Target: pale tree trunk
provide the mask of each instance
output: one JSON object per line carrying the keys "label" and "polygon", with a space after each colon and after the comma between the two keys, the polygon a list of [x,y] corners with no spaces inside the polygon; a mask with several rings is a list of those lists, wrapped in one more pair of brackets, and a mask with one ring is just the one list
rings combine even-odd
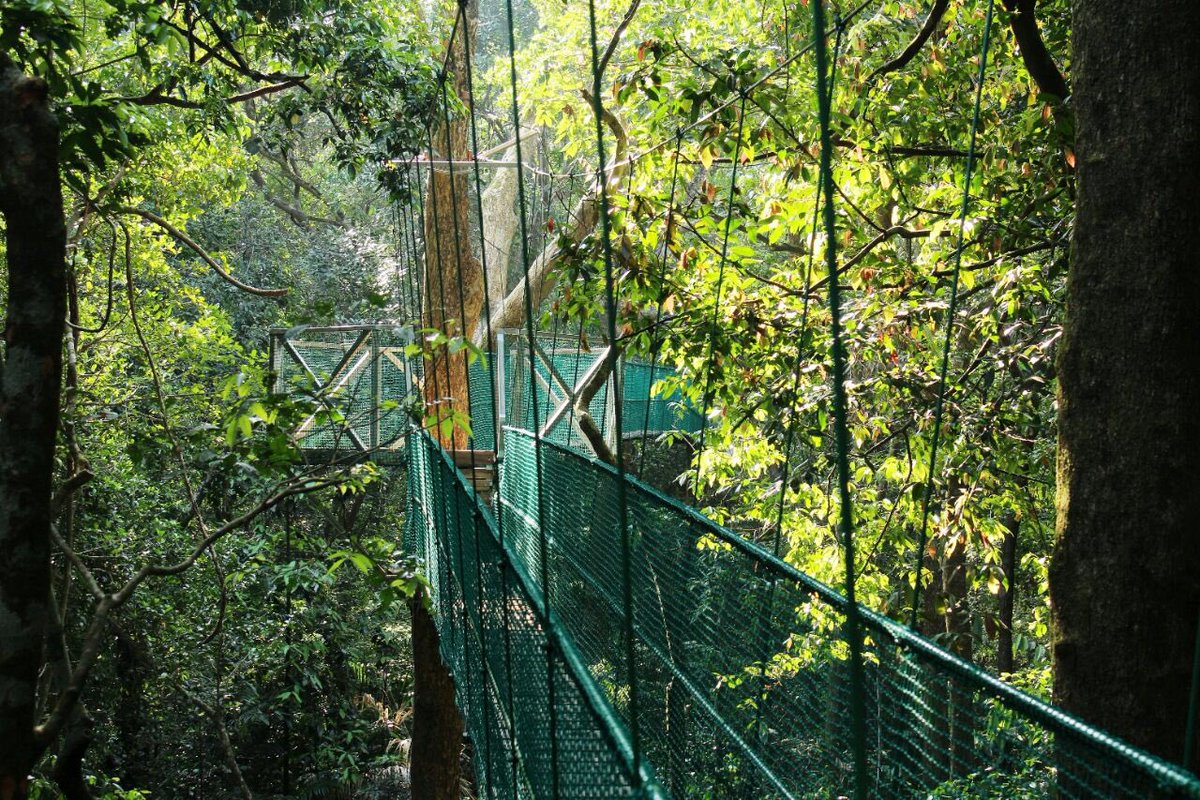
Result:
{"label": "pale tree trunk", "polygon": [[1076,220],[1067,290],[1067,319],[1059,355],[1059,434],[1056,542],[1050,572],[1056,700],[1067,709],[1137,745],[1175,762],[1183,756],[1189,689],[1200,600],[1200,374],[1194,366],[1200,347],[1200,203],[1200,4],[1193,0],[1149,0],[1135,5],[1114,0],[1075,0],[1073,11],[1077,186]]}
{"label": "pale tree trunk", "polygon": [[[604,110],[601,117],[613,135],[613,146],[607,173],[602,186],[594,186],[576,204],[568,216],[569,225],[560,236],[553,236],[543,249],[527,267],[528,277],[516,281],[516,285],[499,301],[492,300],[492,331],[521,325],[525,321],[527,305],[536,312],[555,286],[554,269],[566,252],[559,244],[564,239],[577,246],[596,229],[599,219],[601,191],[617,192],[629,166],[627,162],[628,139],[622,123],[610,111]],[[477,327],[473,340],[479,346],[485,345],[486,331]],[[591,105],[591,95],[583,91],[583,98]],[[526,283],[529,288],[529,299],[526,298]]]}
{"label": "pale tree trunk", "polygon": [[[508,273],[513,243],[519,226],[519,216],[515,205],[518,197],[518,175],[516,169],[501,168],[497,170],[482,196],[483,219],[481,232],[487,267],[487,302],[494,310],[508,293]],[[502,160],[508,162],[516,160],[518,149],[514,146],[503,155]],[[476,328],[477,336],[484,331]]]}
{"label": "pale tree trunk", "polygon": [[42,80],[26,77],[0,52],[0,211],[6,223],[8,281],[3,356],[0,360],[0,800],[15,800],[27,795],[27,776],[45,746],[35,735],[36,689],[51,612],[49,608],[51,493],[59,403],[66,296],[65,261],[66,234],[58,166],[58,124],[48,105],[47,88]]}

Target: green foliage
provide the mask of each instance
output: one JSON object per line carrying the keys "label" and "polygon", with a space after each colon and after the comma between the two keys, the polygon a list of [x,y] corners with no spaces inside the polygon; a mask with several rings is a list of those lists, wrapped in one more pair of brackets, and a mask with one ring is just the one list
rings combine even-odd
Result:
{"label": "green foliage", "polygon": [[[421,583],[412,560],[379,534],[403,523],[397,481],[370,464],[306,465],[294,441],[300,422],[323,411],[312,397],[271,396],[264,350],[269,326],[393,315],[402,271],[395,257],[387,198],[409,190],[389,159],[408,157],[419,147],[432,94],[433,51],[417,7],[403,0],[367,5],[335,1],[190,0],[183,2],[14,0],[0,4],[0,47],[28,74],[44,79],[62,126],[62,170],[69,240],[71,322],[58,485],[83,475],[82,487],[64,501],[57,524],[100,593],[116,592],[145,566],[196,563],[175,576],[142,582],[104,633],[82,704],[100,723],[83,765],[98,797],[187,797],[200,785],[219,798],[237,790],[225,762],[223,730],[245,777],[261,797],[303,787],[368,787],[376,772],[400,763],[411,688],[396,605]],[[54,583],[70,651],[79,653],[96,603],[87,584],[62,553],[55,553]],[[248,295],[215,273],[218,268],[245,283],[289,289],[284,298]],[[329,569],[341,553],[373,559],[369,573]],[[205,548],[199,541],[225,526],[232,530]],[[50,781],[38,776],[37,791],[53,797]],[[364,533],[367,516],[384,527]],[[8,271],[0,243],[0,274]]]}
{"label": "green foliage", "polygon": [[[858,595],[870,606],[907,621],[916,565],[924,559],[929,586],[923,628],[985,664],[996,664],[1001,594],[1011,586],[1017,595],[1012,634],[1019,667],[1036,670],[1047,663],[1046,569],[1053,518],[1054,351],[1059,336],[1073,186],[1070,113],[1031,84],[1004,16],[997,20],[982,97],[982,124],[964,235],[958,316],[953,321],[947,402],[936,475],[928,474],[935,402],[965,176],[965,158],[985,4],[952,3],[936,35],[905,68],[870,78],[878,67],[905,47],[924,18],[915,4],[885,3],[850,18],[830,39],[836,53],[833,100],[838,247],[849,370],[851,455],[858,549]],[[715,3],[642,5],[621,37],[603,82],[605,107],[619,118],[629,139],[630,174],[610,197],[619,330],[627,353],[650,355],[681,373],[676,389],[709,414],[703,447],[685,478],[709,515],[777,551],[818,579],[837,585],[844,579],[837,525],[828,362],[831,344],[821,259],[827,243],[815,222],[817,134],[808,16],[785,4],[745,6]],[[574,87],[590,84],[588,9],[538,5],[543,23],[517,54],[522,101],[554,139],[558,171],[586,171],[596,165],[595,121]],[[598,231],[570,246],[542,324],[593,330],[604,314],[605,261]],[[1066,4],[1042,3],[1037,12],[1042,34],[1056,58],[1067,54]],[[596,4],[597,20],[619,20],[629,4],[617,0]],[[928,551],[916,553],[928,482],[930,515]],[[1010,531],[1020,540],[1016,568],[1004,561],[1002,545]],[[965,575],[962,586],[943,584],[942,575],[957,568]],[[489,77],[499,87],[508,75],[497,66]]]}

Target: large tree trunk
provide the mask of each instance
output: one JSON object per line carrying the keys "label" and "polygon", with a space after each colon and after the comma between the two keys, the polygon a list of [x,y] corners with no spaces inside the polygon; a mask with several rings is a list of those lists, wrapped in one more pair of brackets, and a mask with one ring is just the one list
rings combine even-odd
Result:
{"label": "large tree trunk", "polygon": [[1189,685],[1200,602],[1200,378],[1193,361],[1200,349],[1200,207],[1195,200],[1200,179],[1200,4],[1193,0],[1152,0],[1135,6],[1114,0],[1075,0],[1073,22],[1078,202],[1067,294],[1067,321],[1059,357],[1059,433],[1056,543],[1050,573],[1056,701],[1085,719],[1172,761],[1183,756]]}
{"label": "large tree trunk", "polygon": [[[482,316],[485,290],[481,263],[475,252],[471,221],[471,168],[465,165],[435,166],[430,164],[424,224],[426,283],[425,323],[451,337],[460,336],[469,340]],[[452,436],[440,431],[442,420],[469,413],[466,350],[450,353],[447,348],[438,348],[429,363],[425,383],[425,398],[439,425],[439,437],[445,446],[460,449],[467,448],[467,436],[462,428],[456,426]],[[450,47],[449,69],[450,75],[446,91],[447,100],[455,93],[466,107],[470,89],[467,79],[466,58],[474,53],[478,11],[476,0],[470,0],[463,9],[462,18]],[[469,121],[464,115],[447,119],[444,115],[433,131],[431,160],[465,161],[470,157],[469,138]]]}
{"label": "large tree trunk", "polygon": [[43,661],[43,645],[49,619],[51,487],[59,403],[64,321],[66,312],[65,253],[66,237],[58,165],[58,124],[48,106],[45,83],[25,76],[0,52],[0,212],[6,221],[8,285],[4,350],[0,365],[0,800],[25,797],[27,777],[43,747],[34,734],[37,678]]}

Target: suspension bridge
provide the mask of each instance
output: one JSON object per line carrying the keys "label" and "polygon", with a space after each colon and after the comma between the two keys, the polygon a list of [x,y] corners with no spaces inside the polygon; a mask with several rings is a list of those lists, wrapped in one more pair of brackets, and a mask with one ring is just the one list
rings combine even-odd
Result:
{"label": "suspension bridge", "polygon": [[[457,679],[458,699],[472,739],[480,797],[606,797],[819,798],[853,796],[860,767],[869,797],[1142,798],[1200,797],[1200,782],[1188,772],[1134,749],[988,674],[891,619],[859,608],[862,675],[851,670],[847,598],[664,492],[595,458],[563,409],[574,385],[602,360],[541,335],[531,348],[517,331],[504,338],[505,350],[471,368],[474,409],[473,448],[496,452],[499,475],[491,498],[482,497],[462,469],[476,450],[457,452],[414,423],[409,400],[418,397],[422,359],[411,355],[412,327],[383,325],[277,330],[272,335],[277,390],[315,389],[334,411],[305,423],[301,444],[313,454],[352,453],[407,467],[410,496],[405,545],[426,564],[446,664]],[[620,396],[635,423],[625,436],[696,435],[703,421],[679,396],[652,392],[671,370],[630,361],[591,403],[610,437],[613,402]],[[851,708],[856,697],[864,704],[857,730]],[[499,418],[501,436],[487,422]]]}
{"label": "suspension bridge", "polygon": [[[1191,773],[1121,742],[957,657],[908,627],[856,603],[852,517],[846,470],[845,352],[841,336],[831,151],[829,44],[846,20],[826,21],[821,0],[812,0],[813,39],[796,58],[812,54],[822,153],[814,231],[822,231],[832,330],[831,377],[846,573],[843,587],[831,587],[799,571],[773,550],[751,542],[637,478],[624,466],[622,439],[665,434],[705,443],[713,368],[700,375],[699,406],[671,387],[674,373],[650,360],[625,359],[619,354],[607,189],[595,201],[607,296],[601,348],[561,347],[561,337],[535,330],[526,251],[525,329],[485,331],[492,350],[479,360],[428,357],[420,339],[454,313],[430,308],[454,293],[434,283],[431,257],[412,271],[412,324],[275,331],[272,360],[280,391],[303,386],[324,404],[300,430],[302,447],[320,452],[349,452],[406,465],[410,492],[404,543],[425,565],[446,663],[456,679],[459,704],[469,729],[480,798],[908,798],[1200,798],[1200,782]],[[420,424],[438,370],[464,370],[469,425],[465,443]],[[440,215],[423,207],[406,230],[414,252],[480,249],[426,223]],[[605,138],[600,64],[593,19],[592,50],[599,186],[612,176]],[[460,468],[484,451],[495,456],[495,490],[482,496]],[[431,128],[429,153],[410,169],[454,171],[453,144],[439,147]],[[599,459],[580,419],[580,399],[617,462]],[[977,95],[961,204],[966,218],[979,113]],[[472,145],[476,137],[468,51],[465,81]],[[754,84],[733,94],[740,127]],[[935,431],[940,431],[946,372],[943,358]],[[590,398],[582,390],[601,371],[608,377]],[[981,87],[988,59],[985,29],[977,79]],[[519,129],[515,60],[512,65],[514,128]],[[461,5],[448,53],[466,27]],[[734,149],[730,199],[736,190],[739,153]],[[723,278],[730,228],[726,222],[720,264]],[[520,136],[515,146],[518,183],[523,177]],[[416,192],[415,202],[436,203],[438,194]],[[450,126],[450,103],[444,102],[443,130]],[[465,311],[461,272],[456,303]],[[960,225],[955,274],[963,251]],[[522,222],[529,202],[521,189]]]}

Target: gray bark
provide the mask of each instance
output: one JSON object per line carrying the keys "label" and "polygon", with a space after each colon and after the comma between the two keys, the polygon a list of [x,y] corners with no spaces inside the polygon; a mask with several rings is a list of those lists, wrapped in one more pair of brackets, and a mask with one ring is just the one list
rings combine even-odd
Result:
{"label": "gray bark", "polygon": [[1074,0],[1073,17],[1078,200],[1067,292],[1067,320],[1059,356],[1059,435],[1056,544],[1050,572],[1056,700],[1069,711],[1173,762],[1182,757],[1194,641],[1200,606],[1200,374],[1193,365],[1200,348],[1200,203],[1200,5],[1193,0],[1149,0],[1135,5],[1115,0]]}
{"label": "gray bark", "polygon": [[[507,294],[510,256],[519,221],[515,206],[518,193],[518,177],[515,169],[498,169],[482,195],[481,202],[483,219],[481,232],[487,269],[487,305],[494,310]],[[502,159],[508,161],[516,161],[516,146],[505,152]]]}
{"label": "gray bark", "polygon": [[49,620],[51,488],[58,417],[66,295],[65,252],[66,234],[58,167],[58,123],[49,109],[45,82],[24,76],[4,54],[0,54],[0,211],[7,225],[7,291],[3,357],[0,361],[0,799],[23,798],[27,792],[26,777],[45,746],[35,735],[36,687]]}
{"label": "gray bark", "polygon": [[[526,301],[526,279],[519,280],[514,288],[492,310],[492,330],[497,331],[518,326],[524,322],[527,304],[535,313],[555,286],[554,269],[565,252],[559,245],[560,238],[553,238],[528,266],[529,302]],[[596,186],[580,199],[569,215],[570,226],[563,235],[577,245],[594,230],[599,220],[600,191],[618,192],[623,177],[628,170],[627,158],[628,140],[623,126],[611,112],[604,110],[603,119],[613,135],[614,145],[604,186]],[[487,333],[481,327],[476,329],[473,341],[482,347]],[[590,102],[590,95],[584,93],[586,99]]]}

